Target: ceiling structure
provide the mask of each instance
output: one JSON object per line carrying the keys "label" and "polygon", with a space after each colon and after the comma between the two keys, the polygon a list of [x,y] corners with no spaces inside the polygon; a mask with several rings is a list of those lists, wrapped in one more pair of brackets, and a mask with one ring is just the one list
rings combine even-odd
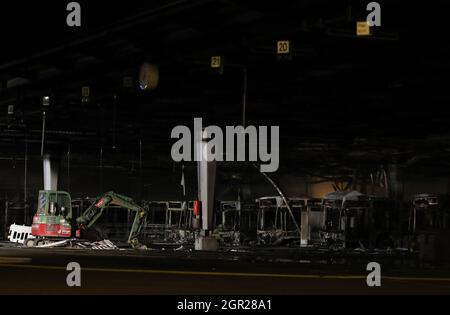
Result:
{"label": "ceiling structure", "polygon": [[[245,68],[247,72],[247,125],[280,125],[280,172],[296,172],[324,176],[352,173],[357,166],[372,171],[383,165],[393,163],[431,175],[448,174],[450,149],[449,116],[444,114],[449,101],[446,85],[446,75],[449,68],[449,38],[444,13],[436,7],[427,9],[402,1],[379,1],[382,9],[382,26],[369,38],[356,38],[355,23],[366,16],[365,2],[304,0],[279,2],[222,0],[136,2],[134,6],[117,3],[98,5],[80,1],[84,25],[78,30],[66,27],[64,6],[44,9],[48,16],[37,15],[36,29],[18,30],[19,35],[8,34],[3,40],[0,61],[0,155],[5,158],[23,156],[26,146],[30,158],[40,158],[42,125],[42,96],[51,95],[51,104],[46,116],[45,148],[62,156],[70,150],[73,166],[97,166],[101,151],[105,162],[126,167],[130,159],[143,162],[146,167],[170,168],[171,129],[180,124],[192,126],[194,117],[202,117],[205,125],[237,125],[241,123]],[[141,91],[137,84],[139,67],[145,60],[158,65],[160,76],[159,87],[153,91]],[[276,57],[276,40],[289,39],[293,48],[292,61],[279,61]],[[214,54],[223,56],[226,64],[222,75],[211,72],[210,59]],[[89,85],[92,94],[88,103],[81,103],[81,89]],[[29,19],[39,8],[31,6],[21,17]],[[124,77],[134,78],[133,88],[123,88]],[[7,105],[14,105],[15,115],[7,115]],[[19,22],[13,14],[5,23]]]}

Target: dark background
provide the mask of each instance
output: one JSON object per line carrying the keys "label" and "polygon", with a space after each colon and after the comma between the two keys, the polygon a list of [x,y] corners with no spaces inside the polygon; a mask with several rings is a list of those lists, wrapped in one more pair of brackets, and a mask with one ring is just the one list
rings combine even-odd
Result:
{"label": "dark background", "polygon": [[[46,150],[60,161],[60,187],[79,197],[94,196],[111,189],[138,199],[181,199],[181,165],[172,162],[170,155],[170,130],[178,124],[192,125],[194,117],[202,117],[205,124],[236,125],[241,123],[244,66],[248,72],[247,124],[280,126],[280,170],[272,175],[290,196],[307,194],[319,197],[333,189],[332,184],[343,184],[370,193],[395,196],[404,200],[419,192],[449,193],[449,166],[450,138],[448,108],[449,33],[447,1],[380,1],[382,24],[370,38],[356,38],[355,32],[356,21],[365,19],[367,1],[193,1],[79,1],[82,9],[82,28],[70,28],[65,25],[67,1],[25,1],[5,2],[0,5],[0,178],[0,199],[29,200],[42,188],[41,135],[42,118],[41,99],[43,95],[52,95],[52,104],[47,116]],[[247,165],[222,163],[219,167],[217,199],[235,199],[240,185],[246,199],[276,193],[254,169]],[[157,64],[160,70],[160,84],[154,92],[122,88],[123,77],[130,76],[136,79],[140,66],[145,60]],[[290,39],[293,50],[292,61],[278,61],[275,53],[276,40]],[[190,199],[196,195],[196,165],[187,163],[186,174]],[[223,75],[213,74],[209,66],[210,57],[219,54],[226,58]],[[92,96],[89,103],[81,104],[81,86],[90,85]],[[383,172],[388,178],[389,188],[370,179]],[[16,78],[27,81],[25,85],[7,87]],[[7,116],[7,105],[15,105],[15,117]],[[27,180],[25,185],[25,151],[27,163]]]}

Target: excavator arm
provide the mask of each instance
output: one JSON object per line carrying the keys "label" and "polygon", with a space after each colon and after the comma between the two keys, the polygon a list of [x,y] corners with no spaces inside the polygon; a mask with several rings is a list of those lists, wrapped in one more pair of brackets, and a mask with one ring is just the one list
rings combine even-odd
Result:
{"label": "excavator arm", "polygon": [[98,197],[92,205],[84,211],[82,215],[75,220],[80,229],[85,229],[89,228],[100,218],[107,207],[111,205],[115,205],[135,212],[135,216],[131,230],[128,239],[128,243],[134,248],[142,246],[139,242],[137,238],[146,220],[147,212],[146,210],[138,205],[130,198],[110,191]]}

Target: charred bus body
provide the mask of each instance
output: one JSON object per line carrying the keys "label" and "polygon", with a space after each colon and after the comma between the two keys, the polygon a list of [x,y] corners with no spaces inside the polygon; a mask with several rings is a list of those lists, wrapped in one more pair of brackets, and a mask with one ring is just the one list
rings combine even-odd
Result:
{"label": "charred bus body", "polygon": [[378,198],[366,195],[356,191],[335,191],[325,195],[322,202],[323,220],[322,224],[321,239],[323,245],[339,248],[353,248],[357,247],[362,248],[391,248],[395,246],[395,241],[399,236],[399,214],[393,202],[385,198]]}
{"label": "charred bus body", "polygon": [[450,248],[448,245],[450,241],[450,195],[428,194],[418,194],[413,198],[409,219],[410,244],[411,250],[418,250],[420,260],[427,262],[450,262]]}
{"label": "charred bus body", "polygon": [[320,202],[319,199],[308,197],[293,197],[287,198],[287,203],[279,196],[259,197],[256,201],[258,207],[257,228],[258,243],[262,245],[284,245],[307,244],[311,238],[311,233],[315,233],[321,216],[317,210],[317,206]]}
{"label": "charred bus body", "polygon": [[257,208],[255,203],[250,202],[232,201],[220,201],[217,206],[218,210],[216,213],[216,229],[220,242],[224,245],[251,245],[255,243],[256,239]]}
{"label": "charred bus body", "polygon": [[410,225],[410,230],[413,234],[421,231],[442,229],[447,230],[450,228],[450,195],[428,194],[419,194],[414,197],[412,204],[409,223]]}

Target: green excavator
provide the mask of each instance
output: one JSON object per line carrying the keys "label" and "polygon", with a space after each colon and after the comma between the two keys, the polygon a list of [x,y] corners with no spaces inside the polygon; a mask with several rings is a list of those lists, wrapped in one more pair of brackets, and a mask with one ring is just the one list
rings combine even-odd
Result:
{"label": "green excavator", "polygon": [[98,197],[75,221],[72,217],[72,204],[70,194],[64,191],[42,190],[39,193],[38,208],[36,213],[33,218],[32,227],[32,234],[34,238],[27,239],[24,243],[25,246],[30,247],[50,244],[70,239],[83,238],[85,232],[89,230],[102,215],[107,207],[112,205],[127,209],[135,213],[133,224],[128,239],[128,243],[134,248],[141,248],[144,246],[139,242],[138,237],[146,221],[147,211],[138,205],[130,198],[110,191]]}

